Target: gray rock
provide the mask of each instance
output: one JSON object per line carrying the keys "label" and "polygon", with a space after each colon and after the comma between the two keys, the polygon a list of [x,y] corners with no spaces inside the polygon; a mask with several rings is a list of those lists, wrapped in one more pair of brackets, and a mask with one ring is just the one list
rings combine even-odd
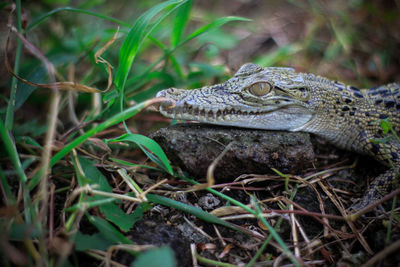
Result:
{"label": "gray rock", "polygon": [[221,202],[217,197],[210,193],[209,193],[204,196],[200,197],[198,204],[202,209],[206,210],[210,210],[216,208]]}
{"label": "gray rock", "polygon": [[296,174],[305,168],[310,166],[314,158],[314,153],[309,135],[305,133],[293,133],[278,131],[269,131],[226,127],[193,123],[173,125],[163,128],[154,133],[150,136],[163,148],[173,165],[177,165],[190,174],[197,178],[204,178],[208,167],[213,161],[224,149],[229,143],[233,142],[232,146],[218,163],[214,173],[215,179],[228,180],[245,173],[264,174],[273,172],[270,168],[275,168],[284,173]]}

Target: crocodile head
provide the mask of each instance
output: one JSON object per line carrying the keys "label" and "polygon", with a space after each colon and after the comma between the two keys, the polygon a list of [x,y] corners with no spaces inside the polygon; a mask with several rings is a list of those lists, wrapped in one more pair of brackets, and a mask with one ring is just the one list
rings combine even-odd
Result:
{"label": "crocodile head", "polygon": [[171,88],[159,92],[156,97],[165,97],[171,100],[161,104],[159,110],[164,116],[176,119],[191,120],[214,124],[251,128],[274,130],[282,130],[297,131],[302,129],[312,118],[314,114],[313,106],[310,102],[311,92],[304,78],[304,74],[296,73],[292,68],[263,68],[250,62],[241,67],[232,78],[223,83],[191,90]]}

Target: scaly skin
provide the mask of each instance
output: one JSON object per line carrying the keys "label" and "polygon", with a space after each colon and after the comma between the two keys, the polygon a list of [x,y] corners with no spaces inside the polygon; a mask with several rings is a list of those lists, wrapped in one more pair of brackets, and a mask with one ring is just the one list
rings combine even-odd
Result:
{"label": "scaly skin", "polygon": [[192,90],[185,90],[172,88],[159,92],[157,96],[167,97],[172,101],[164,103],[160,106],[160,111],[163,115],[171,118],[187,120],[195,120],[207,123],[247,128],[254,128],[268,130],[276,130],[299,131],[312,133],[321,137],[341,148],[372,156],[379,161],[391,165],[389,170],[375,178],[362,200],[351,208],[358,210],[379,199],[399,186],[400,154],[400,144],[393,138],[384,143],[373,143],[371,139],[377,140],[386,137],[380,125],[379,120],[388,118],[393,125],[393,129],[400,134],[400,84],[394,83],[370,89],[360,89],[311,74],[297,73],[291,68],[263,68],[254,64],[248,63],[241,67],[235,76],[223,83]]}

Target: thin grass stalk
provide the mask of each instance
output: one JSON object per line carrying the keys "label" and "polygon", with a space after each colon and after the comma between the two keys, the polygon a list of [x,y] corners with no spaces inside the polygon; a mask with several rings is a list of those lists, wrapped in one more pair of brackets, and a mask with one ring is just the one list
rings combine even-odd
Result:
{"label": "thin grass stalk", "polygon": [[[15,98],[18,81],[17,79],[14,75],[12,78],[10,96],[7,108],[5,123],[5,128],[9,131],[13,128],[14,114]],[[14,69],[14,73],[18,75],[20,66],[20,61],[22,49],[22,41],[18,38],[16,38],[16,43],[17,43],[15,59]],[[16,2],[16,16],[17,30],[20,34],[22,32],[21,11],[21,2],[22,1],[18,0]]]}

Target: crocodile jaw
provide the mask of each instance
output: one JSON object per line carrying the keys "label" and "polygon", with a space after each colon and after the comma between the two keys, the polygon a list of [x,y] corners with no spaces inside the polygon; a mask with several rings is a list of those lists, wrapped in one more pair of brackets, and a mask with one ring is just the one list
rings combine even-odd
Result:
{"label": "crocodile jaw", "polygon": [[[199,106],[191,105],[186,102],[176,102],[171,97],[169,101],[162,103],[159,107],[160,113],[166,117],[181,120],[192,120],[205,123],[237,127],[270,130],[282,130],[293,131],[304,130],[304,126],[312,119],[313,114],[301,107],[294,106],[261,108],[245,107],[235,107],[219,105],[211,106]],[[168,94],[164,90],[157,94],[158,97],[162,96],[168,98]]]}

